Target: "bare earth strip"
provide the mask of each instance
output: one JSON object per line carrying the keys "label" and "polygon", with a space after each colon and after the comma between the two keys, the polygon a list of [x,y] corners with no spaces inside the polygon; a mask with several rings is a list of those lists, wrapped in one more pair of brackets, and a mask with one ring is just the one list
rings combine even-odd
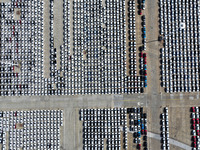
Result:
{"label": "bare earth strip", "polygon": [[57,52],[57,69],[60,69],[60,47],[63,43],[63,1],[56,1],[56,3],[54,3],[54,27],[53,25],[54,31],[54,48],[56,48]]}
{"label": "bare earth strip", "polygon": [[44,4],[44,76],[45,78],[49,78],[50,76],[50,33],[49,35],[50,31],[50,25],[49,27],[50,23],[50,5],[49,1],[45,1]]}

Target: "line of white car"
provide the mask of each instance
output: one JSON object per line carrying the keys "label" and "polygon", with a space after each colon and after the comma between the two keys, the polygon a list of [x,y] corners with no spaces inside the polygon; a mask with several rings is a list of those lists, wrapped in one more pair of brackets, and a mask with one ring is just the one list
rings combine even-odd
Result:
{"label": "line of white car", "polygon": [[161,139],[162,143],[162,149],[164,150],[168,150],[170,149],[169,140],[169,126],[168,107],[165,107],[164,109],[164,113],[161,114],[161,133],[162,139],[161,137],[162,141]]}

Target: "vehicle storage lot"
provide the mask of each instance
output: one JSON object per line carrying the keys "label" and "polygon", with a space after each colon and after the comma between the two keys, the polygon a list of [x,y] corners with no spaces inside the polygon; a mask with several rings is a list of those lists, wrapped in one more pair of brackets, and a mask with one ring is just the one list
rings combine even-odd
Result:
{"label": "vehicle storage lot", "polygon": [[[79,112],[80,108],[99,108],[122,107],[134,107],[143,106],[147,113],[148,123],[148,132],[154,133],[160,135],[160,114],[164,106],[168,106],[169,110],[169,133],[171,138],[187,145],[191,145],[190,124],[190,106],[196,106],[198,102],[197,100],[192,100],[189,105],[188,99],[184,100],[164,100],[159,96],[149,97],[148,95],[126,96],[112,96],[110,95],[106,96],[97,96],[69,97],[65,97],[61,96],[57,97],[38,97],[40,98],[32,97],[27,104],[27,100],[31,98],[27,97],[13,98],[9,98],[0,99],[0,110],[8,110],[45,109],[64,109],[64,137],[60,140],[64,142],[63,146],[62,144],[63,149],[67,150],[68,148],[78,150],[82,150],[82,123],[79,119]],[[157,149],[161,147],[160,141],[154,138],[148,138],[148,145],[149,149]],[[170,149],[180,149],[182,148],[170,145]],[[156,105],[152,105],[151,101],[157,101]],[[130,145],[135,145],[128,140],[128,144],[131,143]],[[128,134],[128,136],[132,134]],[[147,106],[147,108],[144,107]]]}
{"label": "vehicle storage lot", "polygon": [[[59,96],[23,97],[0,97],[0,110],[13,110],[36,109],[64,109],[64,133],[62,149],[65,150],[82,150],[82,123],[79,119],[79,108],[97,108],[120,107],[126,107],[147,106],[148,116],[148,131],[160,135],[160,117],[159,117],[163,107],[168,106],[169,108],[169,123],[170,137],[178,141],[186,144],[191,146],[190,123],[190,114],[189,110],[190,106],[198,106],[199,102],[199,93],[189,94],[163,94],[162,88],[160,88],[160,69],[159,54],[160,56],[159,48],[161,44],[157,41],[159,28],[158,23],[158,10],[158,1],[151,0],[146,2],[146,7],[145,11],[146,17],[147,41],[147,48],[148,82],[148,86],[145,94],[121,95],[110,95],[74,96]],[[148,143],[149,149],[154,150],[161,149],[161,142],[154,138],[149,138]],[[170,149],[181,150],[181,148],[176,146],[170,145]],[[71,14],[73,14],[72,6],[70,7]],[[73,38],[73,32],[70,37]]]}
{"label": "vehicle storage lot", "polygon": [[[68,0],[55,2],[52,0],[50,2],[44,1],[28,1],[20,3],[8,3],[6,2],[1,4],[2,14],[11,18],[12,14],[9,11],[15,8],[22,9],[22,15],[18,23],[13,24],[13,32],[10,32],[10,21],[8,25],[6,18],[2,17],[1,20],[3,22],[1,31],[4,33],[1,37],[3,41],[8,41],[8,36],[10,42],[4,42],[6,43],[2,48],[6,52],[1,54],[1,61],[2,65],[1,74],[2,81],[1,82],[0,92],[1,96],[38,95],[70,95],[93,94],[121,94],[126,93],[130,94],[137,93],[143,93],[144,81],[142,75],[138,75],[137,70],[138,64],[138,45],[133,47],[129,54],[132,59],[128,60],[126,56],[127,44],[134,45],[134,40],[140,44],[142,43],[141,20],[141,15],[138,15],[138,3],[136,2],[136,9],[135,13],[132,17],[136,16],[136,29],[137,38],[133,35],[131,43],[126,38],[128,31],[125,18],[127,14],[126,8],[128,4],[128,0],[124,0],[117,2],[112,0],[104,2],[105,8],[100,0],[94,2],[86,1],[85,2]],[[31,40],[31,46],[35,49],[29,47],[28,53],[25,48],[19,46],[21,54],[18,53],[18,38],[24,40],[23,46],[29,42],[26,40]],[[34,18],[34,11],[41,23],[31,26],[28,22],[28,27],[24,26],[32,16]],[[31,27],[36,35],[33,40],[27,38],[27,34],[33,34],[33,32],[27,33],[23,37],[24,30]],[[16,68],[12,63],[9,65],[3,63],[4,61],[12,62],[16,56],[17,63],[22,72],[16,72]],[[22,34],[16,36],[15,30],[19,28],[19,33],[23,30]],[[82,56],[85,51],[87,57],[85,60]],[[29,9],[31,13],[30,17],[26,13]],[[130,71],[130,77],[125,74]],[[132,33],[135,32],[135,29],[130,29]],[[9,37],[13,34],[16,38]],[[5,48],[11,46],[11,50]],[[35,9],[30,8],[33,4]],[[23,57],[17,57],[17,55],[22,55]],[[17,50],[15,50],[15,45],[17,45]],[[135,24],[131,21],[132,26]],[[38,37],[39,43],[36,42]],[[27,53],[23,56],[24,51]],[[9,70],[5,69],[9,66]],[[115,20],[110,19],[115,17]],[[9,57],[6,56],[9,52]],[[145,71],[142,66],[142,71]],[[13,82],[11,79],[15,79]],[[27,58],[28,62],[25,61]]]}

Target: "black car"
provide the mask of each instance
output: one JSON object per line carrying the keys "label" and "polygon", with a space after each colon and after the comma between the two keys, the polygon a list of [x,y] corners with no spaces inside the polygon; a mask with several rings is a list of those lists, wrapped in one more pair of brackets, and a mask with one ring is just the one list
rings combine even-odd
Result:
{"label": "black car", "polygon": [[143,145],[145,147],[147,147],[147,142],[144,142]]}
{"label": "black car", "polygon": [[133,134],[134,138],[137,138],[137,132],[133,132],[135,133]]}
{"label": "black car", "polygon": [[142,18],[143,21],[145,21],[145,15],[143,15]]}
{"label": "black car", "polygon": [[143,107],[141,107],[140,110],[141,113],[143,113]]}
{"label": "black car", "polygon": [[143,26],[146,26],[146,24],[144,20],[142,23]]}
{"label": "black car", "polygon": [[147,141],[147,136],[144,136],[143,139],[145,141]]}
{"label": "black car", "polygon": [[134,125],[138,125],[138,120],[134,120]]}
{"label": "black car", "polygon": [[143,115],[143,118],[147,118],[147,114],[145,112]]}

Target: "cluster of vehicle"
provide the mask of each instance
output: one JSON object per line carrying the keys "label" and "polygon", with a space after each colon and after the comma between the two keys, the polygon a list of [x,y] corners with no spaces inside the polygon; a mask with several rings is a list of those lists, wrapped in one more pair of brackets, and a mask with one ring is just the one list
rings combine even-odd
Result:
{"label": "cluster of vehicle", "polygon": [[[67,58],[69,53],[70,43],[69,39],[70,37],[70,19],[69,21],[70,13],[69,8],[70,2],[67,0],[63,0],[63,31],[64,29],[63,35],[63,39],[64,43],[60,48],[60,69],[57,69],[57,50],[54,46],[54,36],[53,32],[54,16],[54,11],[53,13],[54,6],[54,1],[52,0],[50,0],[50,78],[44,80],[48,82],[46,83],[45,84],[45,90],[47,90],[47,95],[68,95],[72,95],[71,90],[67,90],[67,85],[68,79],[67,79],[64,77],[66,72],[68,68],[65,67],[65,66],[68,62]],[[61,72],[63,73],[61,76]]]}
{"label": "cluster of vehicle", "polygon": [[19,149],[53,149],[60,150],[61,145],[60,142],[60,129],[62,125],[63,127],[63,110],[32,110],[28,111],[1,111],[0,114],[0,131],[1,135],[0,139],[1,143],[1,149],[3,150],[12,149],[10,150]]}
{"label": "cluster of vehicle", "polygon": [[138,0],[139,4],[139,9],[138,14],[141,15],[142,15],[142,10],[145,10],[145,0]]}
{"label": "cluster of vehicle", "polygon": [[64,72],[64,71],[68,71],[66,66],[68,63],[68,58],[70,61],[70,55],[71,57],[70,50],[70,1],[66,0],[63,0],[63,31],[64,29],[63,36],[63,42],[64,42],[62,46],[61,44],[60,53],[60,70]]}
{"label": "cluster of vehicle", "polygon": [[129,64],[130,62],[129,69],[130,69],[129,74],[132,76],[137,76],[137,68],[136,51],[136,33],[135,16],[135,0],[130,0],[128,4],[129,8],[128,7],[129,13]]}
{"label": "cluster of vehicle", "polygon": [[145,21],[146,23],[146,19],[145,15],[142,16],[142,20],[143,30],[142,28],[143,36],[143,42],[144,46],[143,49],[145,52],[146,48],[146,25]]}
{"label": "cluster of vehicle", "polygon": [[199,119],[199,107],[191,107],[191,112],[192,110],[191,116],[192,120],[191,118],[192,130],[192,144],[193,150],[200,150],[200,134]]}
{"label": "cluster of vehicle", "polygon": [[140,150],[141,150],[141,142],[142,140],[141,139],[143,135],[143,142],[144,140],[143,145],[145,150],[149,149],[147,147],[147,114],[145,113],[143,113],[143,107],[140,108],[127,108],[127,113],[129,113],[129,119],[130,131],[131,131],[135,132],[133,134],[134,140],[133,142],[137,144],[137,148]]}
{"label": "cluster of vehicle", "polygon": [[[72,88],[74,94],[106,94],[137,93],[142,88],[136,89],[131,87],[136,86],[141,86],[134,82],[138,79],[133,76],[127,79],[126,70],[126,65],[127,60],[126,55],[126,35],[125,0],[117,1],[109,0],[105,1],[105,6],[103,6],[101,0],[85,0],[84,2],[78,1],[73,1],[73,28],[74,32],[73,41],[74,48],[73,49],[74,52],[71,58],[71,61],[68,60],[68,64],[65,66],[68,67],[68,73],[66,73],[66,78],[67,78],[76,85]],[[131,68],[134,68],[134,59],[131,59],[132,63]],[[86,84],[78,84],[83,81]],[[135,71],[130,70],[134,75]],[[131,57],[134,57],[134,54],[131,54]],[[71,72],[73,69],[73,73]]]}
{"label": "cluster of vehicle", "polygon": [[[14,0],[9,1],[11,2],[0,3],[0,8],[1,16],[0,14],[1,30],[1,47],[2,51],[0,53],[1,63],[0,72],[0,95],[3,96],[31,95],[35,95],[42,94],[41,90],[42,86],[43,77],[41,73],[43,69],[43,16],[43,1],[38,0],[32,1],[23,1],[19,2]],[[13,13],[16,9],[20,9],[20,15],[19,19],[13,19]],[[16,71],[20,67],[21,72]]]}
{"label": "cluster of vehicle", "polygon": [[[54,72],[58,71],[57,70],[57,51],[55,47],[54,49],[54,29],[53,31],[54,27],[53,29],[54,23],[54,11],[53,13],[54,7],[54,0],[50,0],[50,23],[49,21],[50,25],[50,76],[52,77],[54,77]],[[55,78],[51,78],[53,79]]]}
{"label": "cluster of vehicle", "polygon": [[[144,83],[140,77],[134,76],[136,74],[135,65],[135,53],[130,53],[131,60],[130,70],[131,76],[127,77],[126,62],[126,35],[125,0],[117,2],[110,0],[106,1],[104,8],[101,0],[89,1],[91,0],[79,1],[73,1],[73,46],[73,53],[70,53],[70,33],[69,0],[63,0],[63,14],[64,44],[60,46],[61,51],[60,60],[60,68],[57,68],[57,50],[54,46],[54,31],[53,26],[55,17],[53,10],[55,1],[50,0],[50,9],[49,14],[50,20],[49,24],[50,28],[50,78],[44,78],[44,69],[43,36],[43,0],[33,0],[21,1],[11,0],[11,3],[1,3],[1,26],[2,40],[3,44],[0,46],[5,50],[0,53],[1,57],[0,78],[0,95],[5,96],[30,95],[70,95],[93,94],[102,94],[143,93]],[[13,20],[12,15],[15,7],[21,9],[21,20]],[[87,54],[85,59],[83,53]],[[134,52],[133,48],[130,52]]]}
{"label": "cluster of vehicle", "polygon": [[[109,108],[107,109],[80,109],[80,120],[83,121],[83,149],[86,150],[90,150],[95,149],[102,150],[106,149],[110,150],[113,149],[118,150],[122,149],[121,144],[122,146],[122,141],[125,149],[127,149],[127,108]],[[120,131],[124,131],[123,132],[124,137],[121,137]],[[107,147],[105,146],[104,139],[107,139],[106,143]],[[124,127],[121,130],[120,126]],[[120,140],[123,138],[124,142],[123,141]]]}
{"label": "cluster of vehicle", "polygon": [[130,0],[128,3],[128,5],[129,15],[128,13],[129,19],[128,21],[129,25],[129,44],[129,75],[137,77],[135,80],[137,82],[129,82],[130,81],[134,81],[129,79],[128,78],[128,94],[130,89],[131,91],[131,87],[133,87],[132,91],[135,93],[143,93],[144,91],[143,87],[144,88],[145,87],[144,82],[139,75],[138,77],[137,74],[137,64],[136,43],[136,32],[135,15],[135,2],[134,0]]}
{"label": "cluster of vehicle", "polygon": [[147,54],[142,52],[140,54],[140,66],[141,70],[142,80],[144,83],[144,87],[147,87]]}
{"label": "cluster of vehicle", "polygon": [[180,92],[194,92],[199,91],[199,49],[200,51],[199,42],[200,38],[199,33],[199,24],[200,20],[199,15],[199,4],[198,0],[190,1],[186,0],[180,1],[175,0],[169,1],[161,0],[159,1],[160,9],[160,32],[164,48],[161,49],[161,59],[162,85],[167,93]]}
{"label": "cluster of vehicle", "polygon": [[[146,22],[145,24],[146,20],[145,15],[144,15],[141,17],[142,21],[142,35],[143,41],[142,39],[143,46],[142,46],[138,49],[141,51],[140,56],[140,69],[141,69],[140,71],[141,79],[144,83],[143,82],[144,87],[147,87],[147,66],[146,53],[143,53],[143,51],[146,51]],[[144,1],[139,0],[139,8],[140,8],[139,12],[142,12],[142,9],[145,9],[145,0],[142,0]],[[142,13],[138,13],[141,15],[142,15]]]}
{"label": "cluster of vehicle", "polygon": [[164,150],[168,150],[170,149],[169,140],[169,127],[168,112],[168,107],[165,107],[164,109],[164,113],[161,114],[161,133],[162,139],[161,137],[162,141],[162,149]]}
{"label": "cluster of vehicle", "polygon": [[146,25],[145,20],[146,22],[145,15],[143,15],[142,18],[142,26],[143,26],[142,30],[143,34],[142,32],[143,42],[144,45],[139,49],[141,50],[140,57],[140,63],[141,73],[144,83],[144,87],[147,87],[147,57],[146,53],[143,53],[143,51],[146,51]]}

